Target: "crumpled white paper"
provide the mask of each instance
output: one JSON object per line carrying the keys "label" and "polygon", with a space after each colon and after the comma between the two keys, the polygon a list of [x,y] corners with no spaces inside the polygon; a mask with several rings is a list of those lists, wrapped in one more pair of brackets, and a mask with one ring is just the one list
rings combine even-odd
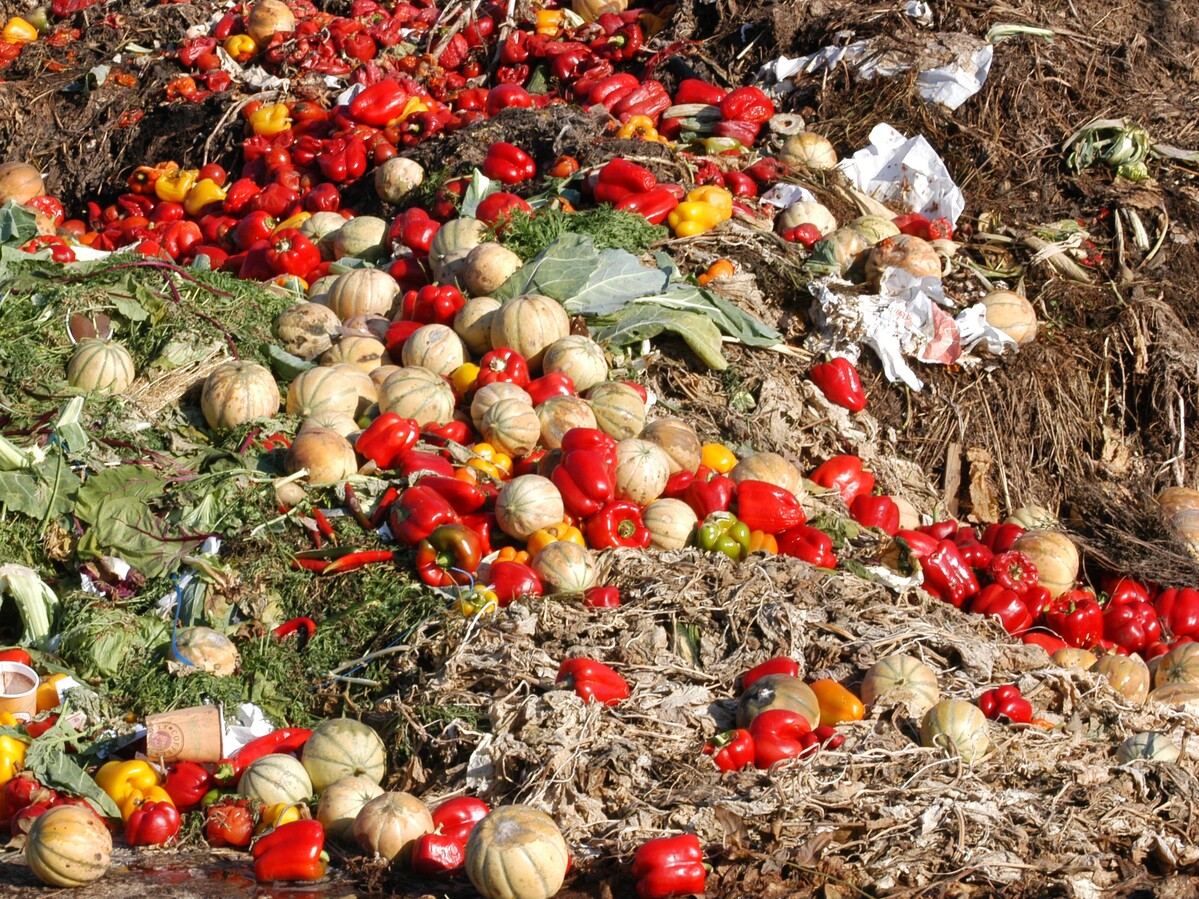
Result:
{"label": "crumpled white paper", "polygon": [[986,308],[984,304],[978,303],[961,311],[955,318],[961,338],[963,352],[971,352],[980,348],[994,355],[1000,355],[1009,349],[1018,349],[1018,344],[1010,336],[989,324],[986,320]]}
{"label": "crumpled white paper", "polygon": [[889,202],[932,219],[943,217],[955,225],[965,206],[965,196],[954,182],[940,156],[922,135],[909,139],[888,124],[880,123],[870,132],[870,145],[838,163],[838,167],[858,189],[884,203]]}
{"label": "crumpled white paper", "polygon": [[277,728],[267,717],[261,708],[251,703],[238,704],[232,719],[226,718],[221,752],[227,757],[254,740],[272,732]]}
{"label": "crumpled white paper", "polygon": [[223,47],[217,46],[216,52],[220,60],[222,69],[229,74],[233,82],[246,85],[259,90],[288,90],[291,83],[289,79],[271,75],[260,66],[243,67],[230,56]]}
{"label": "crumpled white paper", "polygon": [[812,202],[818,200],[813,193],[799,184],[784,182],[779,182],[760,197],[760,203],[774,206],[780,209],[786,209],[799,202]]}

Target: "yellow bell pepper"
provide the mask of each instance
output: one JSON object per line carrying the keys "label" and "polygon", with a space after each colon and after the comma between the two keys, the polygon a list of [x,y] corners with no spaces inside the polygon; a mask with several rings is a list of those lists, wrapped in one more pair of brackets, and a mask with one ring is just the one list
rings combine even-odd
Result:
{"label": "yellow bell pepper", "polygon": [[57,708],[61,703],[57,686],[58,682],[63,680],[69,675],[63,674],[56,674],[45,677],[39,684],[36,694],[37,712],[41,712]]}
{"label": "yellow bell pepper", "polygon": [[430,110],[428,105],[418,97],[412,96],[407,102],[397,121],[402,122],[412,115]]}
{"label": "yellow bell pepper", "polygon": [[248,116],[248,121],[255,135],[272,136],[288,129],[293,125],[287,105],[282,103],[263,105]]}
{"label": "yellow bell pepper", "polygon": [[159,775],[148,762],[139,760],[125,761],[111,761],[104,764],[95,775],[95,781],[118,806],[125,822],[143,803],[164,801],[174,804],[169,795],[159,784]]}
{"label": "yellow bell pepper", "polygon": [[733,198],[728,190],[712,185],[704,185],[694,189],[687,194],[687,201],[705,203],[717,209],[720,213],[722,221],[731,218]]}
{"label": "yellow bell pepper", "polygon": [[196,182],[188,192],[183,201],[184,208],[188,215],[194,217],[199,217],[208,205],[225,200],[227,192],[213,180],[205,178]]}
{"label": "yellow bell pepper", "polygon": [[585,541],[580,529],[565,522],[550,525],[535,532],[528,538],[527,547],[531,557],[535,558],[543,548],[554,542],[564,541],[574,543],[580,546],[585,546]]}
{"label": "yellow bell pepper", "polygon": [[498,598],[494,592],[484,588],[477,587],[460,597],[451,608],[465,617],[472,617],[479,613],[488,614],[494,613],[499,607]]}
{"label": "yellow bell pepper", "polygon": [[298,229],[302,223],[311,217],[312,213],[305,211],[301,211],[278,223],[274,229],[274,234],[284,229],[291,228]]}
{"label": "yellow bell pepper", "polygon": [[490,443],[479,443],[472,446],[471,448],[478,458],[471,458],[466,465],[476,468],[490,475],[498,480],[505,480],[511,477],[513,464],[510,456],[495,449]]}
{"label": "yellow bell pepper", "polygon": [[164,202],[182,203],[196,183],[198,175],[198,170],[192,169],[180,169],[162,173],[154,183],[154,190],[157,197]]}
{"label": "yellow bell pepper", "polygon": [[480,367],[473,363],[465,363],[451,372],[450,381],[455,391],[460,397],[466,395],[475,382],[480,372]]}
{"label": "yellow bell pepper", "polygon": [[306,805],[302,803],[278,803],[267,806],[262,812],[259,823],[255,829],[255,834],[261,834],[267,831],[289,823],[310,818],[311,816]]}
{"label": "yellow bell pepper", "polygon": [[26,743],[14,737],[5,735],[0,737],[0,787],[12,780],[23,768],[26,755],[27,747]]}
{"label": "yellow bell pepper", "polygon": [[720,474],[728,474],[736,465],[738,460],[732,451],[722,444],[718,443],[709,443],[702,446],[701,451],[701,464]]}
{"label": "yellow bell pepper", "polygon": [[551,37],[556,36],[563,26],[566,17],[562,10],[538,10],[536,14],[535,34]]}
{"label": "yellow bell pepper", "polygon": [[677,237],[690,237],[709,231],[723,220],[718,209],[708,203],[695,201],[687,201],[680,204],[669,213],[667,222]]}
{"label": "yellow bell pepper", "polygon": [[223,48],[234,60],[240,63],[248,60],[257,54],[258,48],[254,38],[246,34],[230,35],[224,42]]}
{"label": "yellow bell pepper", "polygon": [[37,28],[20,16],[13,16],[4,26],[1,36],[5,42],[20,45],[36,42],[38,35]]}
{"label": "yellow bell pepper", "polygon": [[617,139],[637,139],[645,141],[667,143],[660,135],[651,118],[644,115],[635,115],[630,117],[628,121],[624,123],[617,133]]}
{"label": "yellow bell pepper", "polygon": [[15,727],[23,723],[23,722],[10,712],[5,711],[0,713],[0,726]]}

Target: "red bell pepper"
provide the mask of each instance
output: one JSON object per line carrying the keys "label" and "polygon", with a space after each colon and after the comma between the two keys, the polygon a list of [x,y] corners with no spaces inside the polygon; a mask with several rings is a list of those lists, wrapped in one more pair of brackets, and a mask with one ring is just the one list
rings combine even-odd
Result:
{"label": "red bell pepper", "polygon": [[798,498],[791,491],[767,482],[752,480],[745,480],[737,484],[734,513],[752,531],[761,531],[767,534],[776,535],[805,522],[806,518]]}
{"label": "red bell pepper", "polygon": [[170,765],[164,785],[165,790],[178,809],[186,811],[198,806],[202,798],[213,786],[215,782],[210,771],[197,763],[189,761],[181,761]]}
{"label": "red bell pepper", "polygon": [[564,453],[559,464],[551,474],[551,479],[560,492],[566,511],[574,517],[582,519],[595,515],[607,503],[611,503],[615,495],[615,465],[602,450],[575,449]]}
{"label": "red bell pepper", "polygon": [[356,95],[349,105],[349,113],[356,121],[381,128],[401,115],[413,94],[396,81],[388,79],[369,86]]}
{"label": "red bell pepper", "polygon": [[1153,604],[1135,600],[1109,604],[1103,615],[1103,636],[1129,652],[1144,653],[1148,646],[1159,641],[1163,631]]}
{"label": "red bell pepper", "polygon": [[1147,586],[1128,577],[1114,577],[1110,576],[1103,579],[1103,592],[1108,595],[1108,604],[1116,605],[1128,602],[1151,602],[1150,592]]}
{"label": "red bell pepper", "polygon": [[1083,590],[1069,590],[1054,599],[1045,613],[1045,625],[1069,645],[1074,647],[1089,648],[1103,638],[1104,619],[1102,610],[1092,594]]}
{"label": "red bell pepper", "polygon": [[1011,590],[1023,597],[1037,582],[1038,572],[1031,559],[1025,554],[1018,551],[1011,550],[994,555],[987,569],[988,573],[996,584],[1005,589]]}
{"label": "red bell pepper", "polygon": [[389,528],[397,542],[407,546],[415,546],[427,538],[438,526],[460,523],[460,517],[448,500],[435,490],[419,483],[404,490],[393,505],[388,517]]}
{"label": "red bell pepper", "polygon": [[933,596],[958,608],[967,600],[979,592],[980,585],[973,571],[963,558],[956,544],[949,539],[939,540],[933,550],[919,559],[923,574],[923,587]]}
{"label": "red bell pepper", "polygon": [[609,106],[606,99],[605,104],[611,114],[622,122],[626,122],[634,116],[644,116],[656,121],[672,104],[670,96],[661,82],[652,79],[643,81],[631,92],[620,94],[615,104]]}
{"label": "red bell pepper", "polygon": [[1025,534],[1025,529],[1016,524],[990,524],[985,530],[981,542],[996,553],[1007,552],[1021,535]]}
{"label": "red bell pepper", "polygon": [[478,390],[492,383],[505,382],[524,388],[529,384],[530,378],[527,361],[521,354],[508,347],[499,347],[491,350],[483,355],[479,363],[480,370],[475,381],[474,389]]}
{"label": "red bell pepper", "polygon": [[525,88],[517,84],[499,84],[488,92],[486,102],[486,111],[489,117],[494,116],[502,109],[510,107],[529,108],[533,107],[533,98]]}
{"label": "red bell pepper", "polygon": [[266,755],[294,753],[300,750],[313,733],[310,729],[293,727],[278,729],[254,740],[244,746],[231,757],[218,761],[215,776],[216,783],[224,787],[235,784],[249,765]]}
{"label": "red bell pepper", "polygon": [[532,178],[536,176],[536,166],[531,156],[521,148],[511,143],[501,141],[490,144],[481,169],[483,174],[506,185],[513,185]]}
{"label": "red bell pepper", "polygon": [[981,590],[971,601],[969,610],[976,614],[998,618],[1004,629],[1013,636],[1020,636],[1033,625],[1033,616],[1021,598],[1013,591],[996,584],[991,584]]}
{"label": "red bell pepper", "polygon": [[393,240],[397,240],[418,255],[427,256],[433,240],[440,229],[441,223],[430,217],[423,209],[413,208],[406,211],[396,218],[391,230]]}
{"label": "red bell pepper", "polygon": [[587,106],[603,105],[610,114],[620,100],[639,87],[641,83],[637,78],[628,73],[619,73],[603,78],[590,89],[586,101]]}
{"label": "red bell pepper", "polygon": [[662,224],[673,210],[678,206],[680,201],[674,192],[664,187],[657,187],[642,193],[630,193],[615,204],[617,210],[639,214],[652,224]]}
{"label": "red bell pepper", "polygon": [[323,149],[317,160],[321,173],[327,180],[337,183],[347,183],[358,179],[365,173],[367,160],[366,144],[362,138],[353,136],[345,138],[334,138],[326,141]]}
{"label": "red bell pepper", "polygon": [[588,545],[595,549],[605,549],[619,547],[642,548],[648,547],[652,536],[642,521],[641,508],[637,503],[626,501],[609,502],[587,519],[585,528]]}
{"label": "red bell pepper", "polygon": [[680,81],[674,98],[675,105],[684,105],[701,104],[719,106],[728,94],[726,90],[702,80],[693,78],[689,78]]}
{"label": "red bell pepper", "polygon": [[414,871],[423,876],[446,877],[459,873],[464,863],[465,845],[474,826],[491,812],[487,804],[474,797],[460,797],[443,802],[432,813],[435,832],[420,837],[414,845],[411,862]]}
{"label": "red bell pepper", "polygon": [[257,210],[249,213],[238,223],[233,232],[234,242],[238,248],[246,250],[260,242],[269,239],[277,224],[273,217],[265,211]]}
{"label": "red bell pepper", "polygon": [[765,123],[775,115],[775,109],[772,101],[761,89],[751,86],[735,88],[721,101],[720,112],[725,119],[761,124]]}
{"label": "red bell pepper", "polygon": [[405,293],[401,301],[400,317],[405,320],[427,324],[432,323],[451,326],[455,317],[465,304],[465,298],[459,289],[453,285],[441,286],[428,285],[417,290],[410,290]]}
{"label": "red bell pepper", "polygon": [[597,202],[616,204],[630,195],[647,193],[657,187],[657,179],[648,169],[619,157],[610,161],[599,171],[594,191]]}
{"label": "red bell pepper", "polygon": [[636,881],[636,891],[639,899],[665,899],[704,893],[707,869],[704,863],[703,850],[698,838],[694,833],[650,840],[640,846],[634,856],[632,867],[632,874]]}
{"label": "red bell pepper", "polygon": [[32,659],[30,655],[26,650],[19,648],[9,648],[0,650],[0,661],[9,662],[14,662],[32,667]]}
{"label": "red bell pepper", "polygon": [[471,584],[482,557],[482,542],[479,534],[460,523],[438,525],[418,546],[415,563],[418,574],[424,583],[436,587]]}
{"label": "red bell pepper", "polygon": [[1051,655],[1058,650],[1067,648],[1068,644],[1063,640],[1055,635],[1043,631],[1031,630],[1021,636],[1022,643],[1041,646],[1047,654]]}
{"label": "red bell pepper", "polygon": [[607,706],[616,706],[631,695],[626,680],[610,667],[598,661],[586,658],[568,658],[561,663],[555,683],[564,684],[586,702],[593,700]]}
{"label": "red bell pepper", "polygon": [[616,462],[617,441],[613,438],[598,428],[575,427],[571,429],[564,434],[561,441],[561,450],[564,455],[575,451],[597,451],[608,465],[615,466]]}
{"label": "red bell pepper", "polygon": [[701,522],[714,512],[724,512],[730,509],[736,489],[736,485],[729,476],[717,474],[701,465],[694,477],[682,493],[681,498],[696,514]]}
{"label": "red bell pepper", "polygon": [[466,516],[476,512],[486,504],[488,496],[479,485],[456,477],[446,477],[439,475],[426,475],[418,481],[419,486],[433,490],[446,499],[450,505],[459,515]]}
{"label": "red bell pepper", "polygon": [[898,506],[889,495],[870,495],[858,494],[849,505],[850,514],[854,521],[863,526],[877,528],[893,538],[899,529],[900,515]]}
{"label": "red bell pepper", "polygon": [[823,748],[833,749],[841,748],[845,741],[844,735],[837,733],[834,727],[827,725],[819,725],[809,733],[800,737],[800,742],[803,747],[800,757],[805,758],[815,754]]}
{"label": "red bell pepper", "polygon": [[952,519],[946,519],[927,525],[922,525],[916,529],[921,533],[926,534],[934,538],[939,541],[947,539],[956,541],[956,537],[959,531],[959,526],[957,521]]}
{"label": "red bell pepper", "polygon": [[157,846],[164,845],[173,839],[179,832],[182,822],[181,815],[174,805],[165,801],[153,801],[145,803],[135,810],[126,821],[125,832],[126,843],[130,846]]}
{"label": "red bell pepper", "polygon": [[266,262],[275,273],[305,278],[311,270],[321,262],[320,250],[301,232],[293,228],[286,228],[275,232],[268,238],[270,245],[266,253]]}
{"label": "red bell pepper", "polygon": [[964,560],[976,571],[985,571],[993,559],[995,554],[984,544],[978,540],[972,528],[961,528],[953,538],[961,553]]}
{"label": "red bell pepper", "polygon": [[527,201],[513,193],[505,192],[498,192],[489,195],[477,206],[476,217],[481,221],[491,226],[501,225],[515,213],[519,212],[531,215],[533,211]]}
{"label": "red bell pepper", "polygon": [[453,477],[455,469],[446,456],[437,453],[414,450],[410,450],[402,455],[396,472],[402,477],[409,478],[413,475],[422,472]]}
{"label": "red bell pepper", "polygon": [[1167,588],[1153,601],[1164,630],[1173,638],[1189,637],[1199,639],[1199,588]]}
{"label": "red bell pepper", "polygon": [[778,656],[770,659],[742,673],[737,679],[736,687],[739,693],[748,689],[762,677],[780,674],[798,678],[800,674],[798,663],[792,658],[785,656]]}
{"label": "red bell pepper", "polygon": [[511,561],[500,561],[492,564],[489,571],[488,586],[495,594],[502,609],[515,600],[526,597],[540,597],[543,593],[543,585],[537,573],[527,564]]}
{"label": "red bell pepper", "polygon": [[866,397],[855,366],[848,358],[838,357],[813,366],[809,372],[810,378],[830,402],[855,412],[861,412],[867,405]]}
{"label": "red bell pepper", "polygon": [[753,764],[754,760],[754,747],[753,738],[747,729],[739,729],[726,732],[715,737],[704,746],[703,753],[712,757],[719,770],[726,772],[740,770]]}
{"label": "red bell pepper", "polygon": [[382,470],[392,470],[398,465],[400,457],[414,446],[419,438],[420,428],[415,420],[404,418],[393,412],[380,414],[359,436],[354,447],[356,452],[365,459],[372,461]]}
{"label": "red bell pepper", "polygon": [[601,586],[597,585],[586,589],[584,593],[584,606],[588,608],[616,608],[621,606],[621,599],[619,589],[613,586]]}
{"label": "red bell pepper", "polygon": [[251,852],[254,862],[254,877],[258,882],[281,881],[310,881],[317,880],[324,876],[327,865],[323,852],[325,838],[324,827],[317,820],[299,820],[277,827],[254,843]]}
{"label": "red bell pepper", "polygon": [[538,406],[546,400],[556,396],[576,396],[574,381],[566,373],[554,372],[532,380],[525,389],[529,395],[534,406]]}
{"label": "red bell pepper", "polygon": [[1023,698],[1018,688],[1014,685],[1009,684],[985,691],[979,698],[978,704],[987,720],[998,720],[1003,716],[1015,723],[1026,724],[1032,722],[1032,707],[1028,700]]}
{"label": "red bell pepper", "polygon": [[754,742],[754,765],[760,769],[767,769],[779,761],[800,756],[806,748],[801,738],[812,731],[808,722],[802,715],[792,711],[780,709],[772,709],[758,713],[750,723],[749,730]]}
{"label": "red bell pepper", "polygon": [[465,845],[474,827],[492,811],[486,803],[476,797],[465,796],[448,800],[437,806],[432,813],[433,823],[439,831]]}
{"label": "red bell pepper", "polygon": [[831,458],[813,471],[810,479],[819,486],[837,491],[847,506],[858,496],[871,494],[876,481],[873,474],[863,469],[861,460],[857,455],[843,454]]}
{"label": "red bell pepper", "polygon": [[831,537],[819,529],[804,524],[800,524],[777,535],[778,550],[779,554],[796,557],[817,567],[831,569],[836,567],[837,562]]}

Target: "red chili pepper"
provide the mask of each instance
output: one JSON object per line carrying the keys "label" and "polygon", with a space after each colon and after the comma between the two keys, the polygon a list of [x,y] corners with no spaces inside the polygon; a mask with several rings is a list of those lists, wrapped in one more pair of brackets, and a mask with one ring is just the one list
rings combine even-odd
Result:
{"label": "red chili pepper", "polygon": [[651,541],[651,535],[642,520],[641,508],[637,503],[625,501],[610,502],[603,506],[586,521],[585,526],[588,545],[595,549],[604,549],[618,547],[647,548]]}
{"label": "red chili pepper", "polygon": [[507,185],[514,185],[536,176],[536,167],[532,157],[522,149],[508,142],[495,142],[490,145],[482,165],[482,173],[487,177],[498,180]]}
{"label": "red chili pepper", "polygon": [[1032,717],[1032,707],[1028,700],[1023,698],[1018,688],[1009,684],[985,691],[979,698],[978,705],[987,719],[998,720],[1004,716],[1014,723],[1030,724]]}
{"label": "red chili pepper", "polygon": [[482,557],[482,545],[479,535],[462,524],[444,524],[438,526],[418,545],[415,563],[418,575],[425,583],[435,587],[471,584]]}
{"label": "red chili pepper", "polygon": [[387,550],[369,550],[349,553],[332,561],[321,570],[321,575],[328,575],[357,570],[367,565],[388,562],[396,562],[396,556],[394,552]]}
{"label": "red chili pepper", "polygon": [[1103,612],[1091,593],[1081,590],[1070,590],[1054,599],[1045,613],[1045,625],[1059,636],[1070,646],[1087,648],[1097,643],[1104,635],[1103,629],[1104,625]]}
{"label": "red chili pepper", "polygon": [[734,513],[752,531],[761,531],[767,534],[776,535],[805,522],[806,518],[798,498],[789,490],[766,482],[754,480],[744,480],[737,485]]}
{"label": "red chili pepper", "polygon": [[326,872],[326,863],[322,858],[325,836],[323,826],[317,820],[299,820],[282,825],[257,840],[253,845],[251,852],[254,862],[254,873],[256,881],[308,881],[320,879]]}
{"label": "red chili pepper", "polygon": [[613,586],[594,586],[584,590],[584,606],[590,608],[618,608],[621,604],[621,599],[619,589]]}
{"label": "red chili pepper", "polygon": [[281,640],[293,634],[303,632],[301,645],[305,645],[315,634],[317,627],[316,623],[312,618],[300,616],[289,620],[274,629],[273,634],[276,638]]}
{"label": "red chili pepper", "polygon": [[460,523],[460,517],[448,500],[435,490],[418,484],[404,490],[392,507],[388,521],[393,536],[401,545],[415,546],[428,537],[440,525]]}
{"label": "red chili pepper", "polygon": [[125,825],[125,841],[130,846],[154,846],[165,845],[177,835],[181,827],[182,820],[179,812],[173,804],[163,801],[151,801],[144,804],[132,812]]}
{"label": "red chili pepper", "polygon": [[495,593],[498,602],[502,608],[523,597],[540,597],[544,591],[540,578],[532,568],[524,563],[509,561],[494,562],[490,567],[488,587]]}
{"label": "red chili pepper", "polygon": [[748,689],[761,678],[770,675],[785,675],[798,678],[800,674],[799,667],[796,661],[790,657],[780,656],[768,660],[739,675],[736,686],[739,693]]}
{"label": "red chili pepper", "polygon": [[285,754],[296,752],[301,749],[313,732],[305,728],[282,728],[248,743],[231,757],[223,759],[218,763],[215,779],[220,786],[229,786],[235,784],[247,767],[255,761],[267,755],[275,753]]}
{"label": "red chili pepper", "polygon": [[381,470],[393,470],[398,464],[401,456],[411,450],[419,438],[420,427],[415,420],[404,418],[393,412],[388,412],[380,415],[360,434],[355,444],[355,451],[364,458],[374,462]]}
{"label": "red chili pepper", "polygon": [[754,764],[758,769],[766,769],[780,761],[800,756],[806,748],[801,739],[812,730],[803,715],[788,710],[772,709],[758,713],[750,723],[749,731],[753,739],[755,753]]}
{"label": "red chili pepper", "polygon": [[202,798],[214,787],[214,776],[203,766],[191,761],[180,761],[169,765],[164,788],[177,808],[183,811],[187,811],[198,806]]}
{"label": "red chili pepper", "polygon": [[819,486],[837,491],[847,506],[859,495],[870,495],[875,485],[874,475],[862,468],[862,461],[857,455],[843,454],[831,458],[812,472],[810,479]]}
{"label": "red chili pepper", "polygon": [[981,590],[971,601],[969,609],[972,613],[998,618],[1000,623],[1010,635],[1019,636],[1026,632],[1033,624],[1033,615],[1018,594],[997,584],[991,584]]}
{"label": "red chili pepper", "polygon": [[607,706],[615,706],[630,696],[629,686],[623,677],[603,663],[587,658],[568,658],[561,663],[555,683],[564,684],[586,702],[593,700]]}
{"label": "red chili pepper", "polygon": [[813,366],[809,373],[811,379],[830,402],[855,412],[861,412],[867,405],[866,398],[856,368],[848,358],[838,357]]}
{"label": "red chili pepper", "polygon": [[726,772],[740,770],[753,764],[754,758],[754,745],[752,736],[746,728],[726,732],[715,737],[704,746],[703,753],[712,756],[719,770]]}
{"label": "red chili pepper", "polygon": [[668,899],[672,897],[704,894],[707,870],[704,864],[702,847],[697,836],[692,833],[678,836],[654,839],[642,844],[634,855],[632,874],[636,881],[636,891],[639,899]]}

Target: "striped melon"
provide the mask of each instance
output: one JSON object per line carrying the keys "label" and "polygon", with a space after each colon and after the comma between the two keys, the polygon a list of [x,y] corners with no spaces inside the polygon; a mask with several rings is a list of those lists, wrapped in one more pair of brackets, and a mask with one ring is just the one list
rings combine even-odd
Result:
{"label": "striped melon", "polygon": [[589,337],[582,335],[569,335],[556,341],[547,348],[543,361],[543,369],[545,373],[562,373],[567,375],[574,384],[577,391],[584,392],[602,383],[607,379],[609,370],[603,349]]}
{"label": "striped melon", "polygon": [[300,803],[313,794],[313,785],[303,764],[291,755],[275,753],[267,755],[253,762],[243,773],[238,783],[237,792],[244,796],[261,801],[267,805]]}
{"label": "striped melon", "polygon": [[599,429],[618,441],[639,436],[643,431],[646,421],[646,406],[639,393],[629,385],[613,381],[602,383],[591,389],[587,396]]}
{"label": "striped melon", "polygon": [[533,406],[519,399],[511,398],[501,400],[489,407],[482,421],[482,434],[485,440],[502,452],[514,457],[526,455],[536,446],[541,434],[541,425]]}
{"label": "striped melon", "polygon": [[467,361],[466,350],[460,337],[449,327],[439,324],[427,324],[416,330],[404,343],[401,352],[401,360],[404,366],[415,366],[427,369],[441,376],[447,376]]}
{"label": "striped melon", "polygon": [[357,411],[359,395],[354,382],[341,371],[333,367],[320,366],[303,372],[293,380],[288,390],[286,405],[287,413],[306,418],[324,412],[341,412],[352,415]]}
{"label": "striped melon", "polygon": [[129,387],[135,376],[134,362],[129,352],[120,343],[93,338],[80,341],[67,366],[67,379],[70,386],[87,392],[110,393],[121,393]]}
{"label": "striped melon", "polygon": [[378,387],[373,375],[365,372],[357,366],[347,363],[339,363],[331,367],[344,375],[353,384],[358,397],[357,407],[350,415],[355,418],[363,416],[378,400]]}
{"label": "striped melon", "polygon": [[232,361],[221,365],[212,371],[204,383],[201,398],[201,406],[207,425],[216,430],[229,430],[254,419],[272,417],[278,412],[280,405],[279,390],[272,374],[266,367],[256,363],[243,361]]}
{"label": "striped melon", "polygon": [[400,293],[399,285],[385,270],[371,268],[352,269],[339,276],[330,287],[325,302],[343,322],[353,317],[370,314],[389,316]]}
{"label": "striped melon", "polygon": [[339,779],[349,776],[364,777],[377,784],[381,782],[386,772],[386,751],[382,740],[372,728],[356,720],[342,717],[328,720],[319,725],[306,743],[301,756],[304,768],[308,773],[316,790],[320,792]]}
{"label": "striped melon", "polygon": [[342,777],[322,792],[316,817],[325,828],[327,835],[336,842],[345,845],[352,845],[354,840],[353,828],[355,820],[364,805],[383,794],[383,789],[369,778],[361,776]]}
{"label": "striped melon", "polygon": [[381,412],[394,412],[405,418],[415,419],[422,426],[430,423],[439,425],[449,422],[453,416],[455,400],[452,388],[443,378],[431,371],[417,366],[405,366],[387,378],[379,392],[379,406]]}
{"label": "striped melon", "polygon": [[465,866],[468,877],[477,890],[487,899],[548,899],[556,894],[561,887],[569,865],[569,850],[559,828],[548,814],[527,805],[510,805],[495,809],[472,829],[465,851]]}
{"label": "striped melon", "polygon": [[386,347],[381,341],[369,336],[349,335],[343,337],[321,356],[321,366],[330,366],[341,363],[354,365],[368,375],[373,369],[382,365],[386,354]]}
{"label": "striped melon", "polygon": [[509,347],[527,359],[530,374],[541,373],[543,358],[548,348],[558,340],[571,334],[569,316],[561,304],[549,297],[533,294],[508,299],[494,315],[491,322],[491,342],[494,347]]}
{"label": "striped melon", "polygon": [[35,820],[27,837],[25,852],[26,861],[33,872],[44,883],[60,887],[77,887],[98,880],[108,869],[112,848],[111,836],[102,819],[89,809],[80,806],[64,805],[51,808]]}

